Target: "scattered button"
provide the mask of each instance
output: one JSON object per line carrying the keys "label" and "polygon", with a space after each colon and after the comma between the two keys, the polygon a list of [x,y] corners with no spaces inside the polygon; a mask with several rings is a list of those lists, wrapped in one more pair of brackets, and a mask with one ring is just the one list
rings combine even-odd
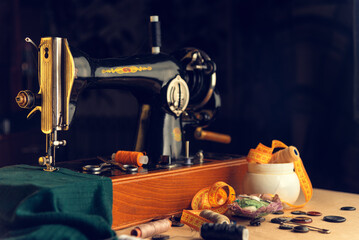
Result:
{"label": "scattered button", "polygon": [[261,224],[261,222],[259,221],[250,221],[250,226],[260,226]]}
{"label": "scattered button", "polygon": [[292,218],[284,217],[279,217],[277,218],[272,218],[271,221],[272,223],[276,223],[278,224],[282,223],[289,222],[293,219]]}
{"label": "scattered button", "polygon": [[250,225],[253,226],[260,226],[262,221],[263,223],[265,220],[265,218],[261,217],[257,218],[255,218],[250,221]]}
{"label": "scattered button", "polygon": [[282,224],[279,226],[279,229],[288,230],[292,230],[293,228],[293,226]]}
{"label": "scattered button", "polygon": [[172,221],[172,227],[182,227],[185,225],[183,223],[176,221]]}
{"label": "scattered button", "polygon": [[176,214],[178,215],[174,215],[171,219],[171,222],[173,220],[179,222],[180,222],[182,215],[183,214]]}
{"label": "scattered button", "polygon": [[307,223],[311,223],[312,221],[312,219],[308,217],[297,217],[292,219],[291,218],[291,222],[298,223],[302,223],[306,224]]}
{"label": "scattered button", "polygon": [[346,220],[346,218],[339,216],[326,216],[322,219],[325,221],[330,222],[334,222],[338,223],[341,222],[345,222]]}
{"label": "scattered button", "polygon": [[292,211],[291,213],[295,215],[306,215],[306,212],[302,211]]}
{"label": "scattered button", "polygon": [[293,228],[293,231],[296,232],[301,233],[305,233],[309,232],[309,231],[308,227],[302,226],[297,226]]}
{"label": "scattered button", "polygon": [[281,210],[279,210],[274,212],[271,214],[280,215],[285,213]]}
{"label": "scattered button", "polygon": [[320,216],[323,214],[320,212],[314,211],[311,211],[307,212],[307,215],[312,216]]}
{"label": "scattered button", "polygon": [[340,211],[341,210],[348,211],[354,211],[357,209],[355,207],[349,206],[344,206],[346,207],[341,207]]}
{"label": "scattered button", "polygon": [[168,235],[154,235],[154,237],[153,235],[151,239],[154,240],[164,240],[169,239],[170,236]]}
{"label": "scattered button", "polygon": [[264,222],[266,220],[264,219],[266,218],[262,217],[257,218],[261,221],[259,222]]}

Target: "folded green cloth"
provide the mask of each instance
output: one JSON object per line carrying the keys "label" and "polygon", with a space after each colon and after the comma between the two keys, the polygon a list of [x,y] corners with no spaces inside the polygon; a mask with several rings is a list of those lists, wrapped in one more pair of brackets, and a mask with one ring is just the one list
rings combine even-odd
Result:
{"label": "folded green cloth", "polygon": [[78,173],[61,167],[58,171],[50,172],[43,171],[41,167],[36,167],[25,165],[17,165],[0,168],[0,239],[76,239],[108,239],[115,236],[115,232],[111,230],[112,218],[112,182],[110,178]]}

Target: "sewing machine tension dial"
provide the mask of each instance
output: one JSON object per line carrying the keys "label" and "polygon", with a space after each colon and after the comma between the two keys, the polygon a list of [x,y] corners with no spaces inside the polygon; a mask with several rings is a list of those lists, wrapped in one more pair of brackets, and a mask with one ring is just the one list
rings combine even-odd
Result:
{"label": "sewing machine tension dial", "polygon": [[177,76],[177,77],[170,82],[167,91],[167,102],[170,109],[176,116],[179,116],[186,108],[188,104],[189,100],[189,90],[186,82],[178,75]]}

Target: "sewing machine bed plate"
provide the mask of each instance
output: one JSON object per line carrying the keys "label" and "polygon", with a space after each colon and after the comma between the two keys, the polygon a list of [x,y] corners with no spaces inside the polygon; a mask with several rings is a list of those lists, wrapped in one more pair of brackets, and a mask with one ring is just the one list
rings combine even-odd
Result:
{"label": "sewing machine bed plate", "polygon": [[[113,222],[112,229],[117,230],[152,220],[161,216],[171,215],[180,213],[184,209],[190,208],[190,204],[193,197],[200,189],[207,187],[218,181],[223,181],[231,185],[238,194],[243,190],[241,184],[244,176],[247,171],[247,162],[245,157],[232,157],[228,156],[224,158],[212,156],[217,159],[207,159],[202,163],[196,163],[190,166],[179,166],[171,168],[140,168],[138,172],[130,174],[121,172],[120,170],[112,170],[104,173],[103,175],[108,176],[112,179],[113,185]],[[87,159],[68,162],[58,163],[58,167],[65,167],[77,171],[81,171],[82,166],[89,164],[95,164],[100,163],[98,159]]]}

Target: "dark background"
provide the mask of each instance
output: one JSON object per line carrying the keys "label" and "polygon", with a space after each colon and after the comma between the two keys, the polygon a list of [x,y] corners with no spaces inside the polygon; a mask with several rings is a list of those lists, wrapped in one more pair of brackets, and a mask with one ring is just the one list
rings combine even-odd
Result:
{"label": "dark background", "polygon": [[[33,59],[33,50],[30,44],[25,44],[24,38],[28,36],[38,45],[41,37],[50,36],[66,37],[71,45],[80,49],[95,58],[102,58],[131,55],[149,52],[148,41],[148,23],[150,15],[159,15],[162,28],[162,51],[169,53],[183,47],[193,46],[204,49],[217,64],[217,85],[222,97],[222,109],[215,123],[210,126],[209,130],[230,134],[233,142],[228,145],[212,143],[198,143],[198,148],[223,153],[246,154],[260,142],[268,146],[274,138],[298,148],[314,187],[359,193],[359,126],[355,119],[355,55],[355,6],[353,0],[264,0],[260,1],[224,0],[170,0],[166,1],[154,0],[98,0],[80,1],[76,0],[48,1],[1,0],[0,7],[0,166],[21,163],[37,163],[36,159],[45,152],[45,138],[40,129],[40,114],[30,120],[25,120],[28,111],[18,108],[14,100],[18,91],[26,88],[38,92],[37,72]],[[118,149],[132,149],[136,125],[137,102],[135,98],[126,92],[110,90],[85,91],[81,96],[73,125],[63,136],[69,145],[59,151],[61,160],[76,159],[111,153]]]}

